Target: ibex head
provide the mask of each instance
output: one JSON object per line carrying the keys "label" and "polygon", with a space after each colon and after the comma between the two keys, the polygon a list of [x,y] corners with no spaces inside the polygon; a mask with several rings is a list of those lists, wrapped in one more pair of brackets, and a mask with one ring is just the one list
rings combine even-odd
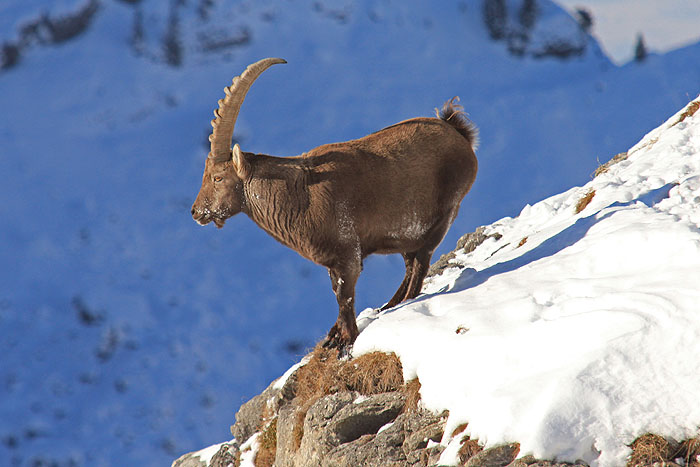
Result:
{"label": "ibex head", "polygon": [[279,58],[267,58],[250,65],[241,75],[234,78],[231,86],[224,88],[226,96],[218,101],[219,107],[214,112],[216,118],[211,121],[213,130],[209,138],[211,148],[205,164],[202,185],[191,211],[194,218],[201,226],[213,221],[218,228],[222,227],[227,219],[243,210],[243,182],[250,176],[250,166],[237,143],[231,150],[231,143],[236,119],[244,99],[253,82],[269,67],[286,61]]}

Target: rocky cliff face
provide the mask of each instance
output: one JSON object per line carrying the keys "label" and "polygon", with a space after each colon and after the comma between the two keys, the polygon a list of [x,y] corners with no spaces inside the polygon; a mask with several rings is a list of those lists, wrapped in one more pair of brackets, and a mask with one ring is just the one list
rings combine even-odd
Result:
{"label": "rocky cliff face", "polygon": [[252,461],[254,465],[301,466],[338,465],[435,465],[443,449],[438,444],[444,434],[446,414],[434,414],[418,407],[417,398],[419,384],[416,379],[404,385],[399,361],[395,356],[380,353],[370,354],[348,361],[338,361],[335,353],[316,349],[292,374],[273,383],[262,393],[243,405],[236,415],[236,423],[230,428],[235,440],[221,445],[208,460],[202,452],[188,454],[175,461],[173,466],[179,467],[241,465]]}
{"label": "rocky cliff face", "polygon": [[473,467],[502,466],[524,467],[529,465],[548,466],[578,465],[535,460],[531,455],[516,460],[520,449],[517,443],[498,445],[485,450],[465,434],[466,425],[459,426],[451,433],[444,432],[448,412],[436,414],[421,407],[419,401],[420,382],[416,379],[403,384],[400,363],[396,357],[378,352],[347,361],[338,361],[334,353],[318,349],[302,360],[302,365],[273,383],[264,391],[241,407],[231,428],[234,440],[181,456],[172,467],[236,467],[245,465],[291,467],[342,466],[442,466],[441,459],[447,440],[461,437],[461,448],[457,454],[460,464]]}

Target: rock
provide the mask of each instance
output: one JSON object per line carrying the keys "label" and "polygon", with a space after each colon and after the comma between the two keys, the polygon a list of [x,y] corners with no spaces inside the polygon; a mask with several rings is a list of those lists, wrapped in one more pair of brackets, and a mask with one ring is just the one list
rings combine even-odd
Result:
{"label": "rock", "polygon": [[228,467],[232,465],[238,465],[240,462],[240,452],[237,443],[224,443],[217,452],[211,459],[208,467]]}
{"label": "rock", "polygon": [[[376,436],[372,435],[364,435],[352,442],[344,444],[329,452],[324,459],[322,465],[324,467],[367,466],[367,467],[402,466],[406,465],[406,459],[396,436],[389,436],[390,442],[386,443],[377,442],[379,437],[385,433]],[[387,438],[386,435],[381,438]]]}
{"label": "rock", "polygon": [[289,457],[295,461],[291,464],[285,463],[283,459],[280,465],[311,466],[321,466],[321,461],[325,454],[339,444],[334,430],[329,428],[335,415],[358,398],[359,394],[355,392],[343,392],[323,397],[310,407],[304,419],[303,426],[303,436],[298,451]]}
{"label": "rock", "polygon": [[376,434],[381,427],[395,420],[405,405],[405,396],[399,392],[391,392],[376,395],[368,396],[358,403],[356,402],[343,408],[334,418],[331,428],[340,444],[353,441],[366,434]]}
{"label": "rock", "polygon": [[[443,445],[426,449],[429,440],[439,442],[443,434],[446,419],[425,411],[399,414],[394,420],[376,429],[378,422],[368,424],[365,431],[377,432],[364,434],[353,441],[344,443],[328,452],[322,462],[322,466],[347,466],[351,465],[374,466],[391,466],[434,465],[444,449]],[[399,410],[402,397],[401,393],[386,393],[367,400],[357,405],[365,404],[365,408],[359,410],[375,415],[377,403],[388,399]],[[343,412],[349,412],[352,406],[348,406],[335,416],[339,418],[343,416]],[[386,413],[387,417],[392,416],[395,410],[387,407]]]}
{"label": "rock", "polygon": [[426,426],[408,436],[403,444],[403,448],[406,453],[426,448],[429,440],[438,443],[439,443],[444,432],[444,428],[445,424],[444,421],[437,421],[437,422]]}
{"label": "rock", "polygon": [[294,465],[294,457],[298,448],[297,436],[295,432],[295,428],[298,422],[299,408],[292,404],[282,407],[278,413],[277,430],[276,463],[276,467],[285,467]]}
{"label": "rock", "polygon": [[[237,442],[231,442],[212,446],[203,450],[186,454],[176,460],[172,463],[172,467],[227,467],[232,464],[235,465],[239,462],[240,454]],[[212,454],[213,449],[216,449],[216,452]]]}
{"label": "rock", "polygon": [[437,464],[442,453],[445,449],[446,446],[438,445],[430,448],[425,449],[422,454],[425,458],[424,464],[420,464],[422,465],[433,466]]}
{"label": "rock", "polygon": [[517,459],[506,467],[589,467],[588,464],[583,463],[579,462],[573,464],[569,463],[562,463],[554,461],[539,460],[535,460],[532,456],[528,456],[522,459]]}
{"label": "rock", "polygon": [[458,241],[455,250],[441,256],[430,268],[427,276],[429,277],[441,274],[446,269],[453,267],[463,268],[463,266],[450,262],[455,258],[458,253],[471,253],[486,240],[490,238],[494,238],[498,240],[503,237],[500,233],[496,233],[485,235],[486,226],[480,226],[473,232],[463,235]]}
{"label": "rock", "polygon": [[251,436],[260,429],[263,418],[263,412],[270,401],[279,394],[280,390],[275,388],[271,385],[261,393],[242,405],[235,416],[236,420],[235,424],[231,426],[231,433],[240,444],[244,443]]}
{"label": "rock", "polygon": [[[361,396],[355,392],[342,392],[319,399],[308,411],[305,417],[303,437],[293,465],[298,466],[343,465],[336,459],[325,459],[328,453],[339,446],[357,440],[365,435],[374,435],[381,427],[394,420],[403,408],[405,401],[403,394],[396,392],[386,393],[369,396]],[[292,465],[282,460],[281,465]],[[366,442],[369,438],[364,438],[359,444]],[[339,456],[344,457],[342,451]]]}
{"label": "rock", "polygon": [[239,444],[243,444],[251,436],[260,429],[264,418],[278,412],[280,408],[290,402],[294,397],[296,390],[296,379],[294,373],[287,380],[281,389],[276,387],[276,381],[272,383],[260,394],[242,405],[236,414],[236,422],[230,428],[231,433]]}
{"label": "rock", "polygon": [[590,467],[585,462],[581,461],[577,461],[574,463],[559,462],[546,460],[540,460],[531,455],[527,455],[515,460],[510,464],[506,467]]}
{"label": "rock", "polygon": [[520,447],[519,443],[510,443],[492,447],[479,452],[470,458],[465,465],[468,467],[505,467],[512,463],[519,453]]}
{"label": "rock", "polygon": [[174,461],[170,467],[207,467],[208,465],[207,463],[202,461],[199,456],[195,456],[194,453],[187,453]]}
{"label": "rock", "polygon": [[310,406],[303,419],[303,435],[299,441],[299,433],[295,433],[294,426],[299,423],[300,409],[292,404],[283,406],[278,413],[277,446],[275,465],[282,467],[320,467],[360,465],[365,466],[402,466],[435,464],[444,447],[437,446],[426,449],[429,441],[439,442],[443,434],[446,418],[425,411],[404,413],[405,395],[399,391],[363,396],[356,392],[342,392],[323,397]]}

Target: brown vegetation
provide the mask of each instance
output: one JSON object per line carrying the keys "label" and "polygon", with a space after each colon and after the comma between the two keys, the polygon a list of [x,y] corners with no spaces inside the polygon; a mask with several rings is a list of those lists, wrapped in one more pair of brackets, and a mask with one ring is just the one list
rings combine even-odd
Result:
{"label": "brown vegetation", "polygon": [[607,172],[611,166],[617,164],[617,163],[627,159],[629,153],[625,152],[617,154],[607,162],[601,165],[594,171],[593,176],[594,178],[603,173]]}
{"label": "brown vegetation", "polygon": [[259,446],[254,461],[255,467],[272,467],[275,461],[277,444],[277,418],[273,418],[261,432],[259,440]]}
{"label": "brown vegetation", "polygon": [[686,440],[681,443],[681,454],[684,459],[686,466],[691,467],[700,467],[700,436],[698,437]]}
{"label": "brown vegetation", "polygon": [[474,455],[483,450],[483,446],[479,445],[478,441],[469,437],[468,435],[462,435],[462,434],[466,429],[468,425],[466,422],[457,426],[453,431],[451,436],[454,438],[461,435],[461,439],[460,443],[461,445],[458,453],[459,465],[466,465],[466,462]]}
{"label": "brown vegetation", "polygon": [[655,434],[647,433],[636,439],[630,446],[633,451],[628,462],[628,467],[644,466],[652,464],[656,462],[663,462],[666,460],[670,460],[674,450],[667,439]]}
{"label": "brown vegetation", "polygon": [[633,451],[627,463],[627,467],[644,467],[658,464],[663,465],[669,462],[673,462],[679,459],[683,459],[683,465],[690,467],[700,467],[700,461],[698,457],[700,454],[700,437],[693,438],[685,440],[680,443],[672,439],[665,438],[656,434],[648,433],[637,438],[630,446]]}
{"label": "brown vegetation", "polygon": [[395,354],[387,354],[380,352],[374,352],[349,360],[337,360],[337,350],[323,348],[320,344],[312,352],[309,362],[296,372],[297,384],[296,403],[302,403],[341,391],[356,391],[364,395],[369,395],[398,390],[403,384],[403,376],[401,363]]}
{"label": "brown vegetation", "polygon": [[677,120],[676,124],[682,122],[687,118],[694,115],[700,107],[700,101],[694,101],[689,104],[681,114],[678,121]]}
{"label": "brown vegetation", "polygon": [[584,210],[590,203],[594,197],[596,192],[591,188],[582,198],[580,198],[575,207],[575,213],[578,214]]}
{"label": "brown vegetation", "polygon": [[420,394],[421,384],[418,378],[414,378],[405,383],[402,389],[406,397],[404,412],[414,412],[418,410],[418,405],[421,398]]}

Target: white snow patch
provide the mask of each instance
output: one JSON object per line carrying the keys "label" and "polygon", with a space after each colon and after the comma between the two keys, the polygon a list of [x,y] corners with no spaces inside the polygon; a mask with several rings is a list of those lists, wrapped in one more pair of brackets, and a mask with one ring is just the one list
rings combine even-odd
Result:
{"label": "white snow patch", "polygon": [[241,446],[240,450],[241,454],[240,459],[240,467],[255,467],[254,461],[258,450],[260,445],[258,440],[260,433],[258,432],[253,435]]}

